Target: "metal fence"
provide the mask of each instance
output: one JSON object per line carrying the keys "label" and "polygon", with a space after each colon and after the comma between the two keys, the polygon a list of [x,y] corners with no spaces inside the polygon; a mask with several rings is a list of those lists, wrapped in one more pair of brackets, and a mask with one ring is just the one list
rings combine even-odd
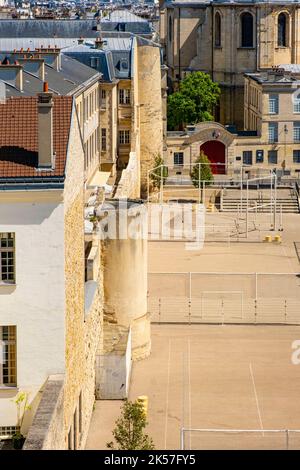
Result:
{"label": "metal fence", "polygon": [[190,272],[186,273],[149,273],[148,280],[148,309],[153,323],[182,323],[195,324],[199,323],[214,324],[300,324],[300,275],[296,273],[280,273],[276,274],[262,273],[211,273]]}
{"label": "metal fence", "polygon": [[182,450],[272,450],[300,450],[300,430],[280,430],[274,429],[270,430],[236,429],[191,429],[181,428],[180,435],[180,445]]}

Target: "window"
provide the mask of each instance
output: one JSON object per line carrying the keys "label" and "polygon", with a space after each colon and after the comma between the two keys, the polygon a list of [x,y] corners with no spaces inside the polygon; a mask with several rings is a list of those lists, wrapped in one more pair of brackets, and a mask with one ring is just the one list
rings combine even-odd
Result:
{"label": "window", "polygon": [[264,151],[262,150],[257,150],[256,153],[256,163],[263,163],[264,159]]}
{"label": "window", "polygon": [[14,283],[15,281],[15,238],[13,233],[0,233],[0,254],[1,258],[0,273],[0,282],[7,283]]}
{"label": "window", "polygon": [[130,89],[120,89],[119,92],[119,104],[130,104]]}
{"label": "window", "polygon": [[293,134],[294,142],[300,142],[300,121],[298,122],[294,122],[293,130]]}
{"label": "window", "polygon": [[90,66],[93,68],[97,69],[100,65],[100,59],[97,57],[91,57],[90,60]]}
{"label": "window", "polygon": [[280,13],[278,17],[278,46],[281,47],[287,47],[288,43],[287,37],[288,29],[288,18],[286,14],[284,13]]}
{"label": "window", "polygon": [[299,164],[300,162],[300,150],[294,150],[293,153],[293,163],[295,163]]}
{"label": "window", "polygon": [[248,12],[246,12],[241,15],[241,47],[253,47],[253,15]]}
{"label": "window", "polygon": [[172,34],[173,36],[172,32],[173,26],[172,22],[172,18],[170,16],[169,18],[169,41],[172,42]]}
{"label": "window", "polygon": [[174,165],[178,165],[182,166],[184,162],[184,153],[182,152],[174,152]]}
{"label": "window", "polygon": [[270,94],[269,97],[269,113],[272,114],[278,114],[279,110],[279,98],[277,94]]}
{"label": "window", "polygon": [[215,47],[220,47],[221,45],[221,17],[220,13],[217,12],[215,16]]}
{"label": "window", "polygon": [[102,108],[106,108],[106,91],[105,89],[101,89],[101,100],[100,107]]}
{"label": "window", "polygon": [[269,139],[269,143],[276,143],[278,140],[278,124],[276,123],[269,123],[268,132]]}
{"label": "window", "polygon": [[102,151],[106,151],[107,150],[106,143],[107,143],[106,138],[106,128],[102,128],[101,131],[101,147]]}
{"label": "window", "polygon": [[0,362],[0,386],[4,386],[11,387],[16,386],[17,382],[16,377],[16,326],[0,326],[0,350],[1,358],[4,358]]}
{"label": "window", "polygon": [[126,27],[125,23],[118,23],[117,28],[118,31],[125,32]]}
{"label": "window", "polygon": [[270,150],[272,151],[268,151],[268,163],[271,164],[277,164],[277,151],[275,150]]}
{"label": "window", "polygon": [[300,113],[300,94],[293,96],[293,105],[294,113]]}
{"label": "window", "polygon": [[123,145],[126,144],[130,144],[130,131],[128,130],[120,130],[119,133],[119,144]]}
{"label": "window", "polygon": [[252,151],[243,151],[243,164],[248,165],[252,165]]}

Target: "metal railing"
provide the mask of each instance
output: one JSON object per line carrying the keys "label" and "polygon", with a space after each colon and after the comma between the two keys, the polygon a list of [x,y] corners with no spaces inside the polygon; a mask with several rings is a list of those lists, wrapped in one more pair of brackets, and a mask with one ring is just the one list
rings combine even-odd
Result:
{"label": "metal railing", "polygon": [[148,273],[148,309],[153,323],[214,324],[277,324],[300,325],[300,275],[296,273],[228,273],[204,272],[185,272],[155,273]]}

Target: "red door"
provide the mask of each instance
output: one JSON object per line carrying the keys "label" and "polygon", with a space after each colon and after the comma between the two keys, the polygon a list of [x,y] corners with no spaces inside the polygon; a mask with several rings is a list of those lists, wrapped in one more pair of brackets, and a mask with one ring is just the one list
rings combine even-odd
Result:
{"label": "red door", "polygon": [[203,151],[210,161],[213,174],[225,174],[226,170],[225,163],[225,146],[222,142],[215,140],[211,141],[208,141],[201,145],[200,151]]}

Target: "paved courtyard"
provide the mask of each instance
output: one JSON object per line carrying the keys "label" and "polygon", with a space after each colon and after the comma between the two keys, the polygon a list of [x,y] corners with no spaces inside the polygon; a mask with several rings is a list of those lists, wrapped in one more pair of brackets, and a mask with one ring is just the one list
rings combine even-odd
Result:
{"label": "paved courtyard", "polygon": [[[200,325],[185,326],[154,325],[152,329],[152,354],[148,359],[134,364],[133,368],[130,398],[134,399],[140,395],[149,395],[149,433],[159,449],[180,449],[180,428],[255,429],[259,430],[286,429],[300,429],[300,409],[299,405],[300,385],[300,365],[293,365],[291,361],[293,340],[300,339],[300,327],[276,326],[208,326]],[[236,441],[225,434],[218,442],[215,436],[195,432],[185,438],[185,447],[194,449],[219,447],[228,448],[232,446],[236,449],[244,443],[240,435]],[[273,448],[285,448],[285,434],[268,435],[257,432],[244,444],[249,448],[261,448],[265,446]],[[300,449],[300,434],[291,436],[291,445]]]}
{"label": "paved courtyard", "polygon": [[[130,400],[140,395],[149,395],[149,423],[148,430],[158,449],[180,449],[180,428],[258,430],[254,433],[220,434],[196,431],[184,433],[184,448],[269,448],[282,449],[287,447],[287,430],[300,430],[300,366],[292,363],[292,343],[300,338],[300,325],[184,325],[152,324],[152,354],[148,359],[133,364],[130,392]],[[185,281],[188,272],[223,273],[236,273],[229,282],[223,274],[218,277],[220,285],[214,290],[241,290],[236,280],[240,273],[271,273],[260,286],[259,296],[273,298],[275,307],[278,298],[299,299],[299,280],[298,276],[280,277],[280,273],[298,273],[300,266],[294,242],[300,242],[300,218],[298,214],[283,214],[282,244],[263,243],[264,230],[251,233],[247,242],[206,241],[200,251],[188,251],[184,242],[172,241],[150,241],[148,250],[149,256],[149,273],[159,273],[157,279],[149,277],[149,283],[155,295],[188,296],[189,284]],[[100,450],[112,438],[111,431],[120,408],[120,402],[96,402],[87,448]],[[227,224],[234,225],[235,214],[207,214],[206,223],[213,225]],[[289,448],[300,448],[300,432],[288,434]],[[207,276],[201,275],[192,294],[197,297],[197,290],[204,282],[208,291],[212,289]],[[178,272],[184,281],[179,283],[173,280],[171,272]],[[251,289],[244,288],[245,297],[253,297],[253,283]],[[265,222],[265,215],[260,214],[255,223]],[[278,430],[271,434],[266,430]]]}

